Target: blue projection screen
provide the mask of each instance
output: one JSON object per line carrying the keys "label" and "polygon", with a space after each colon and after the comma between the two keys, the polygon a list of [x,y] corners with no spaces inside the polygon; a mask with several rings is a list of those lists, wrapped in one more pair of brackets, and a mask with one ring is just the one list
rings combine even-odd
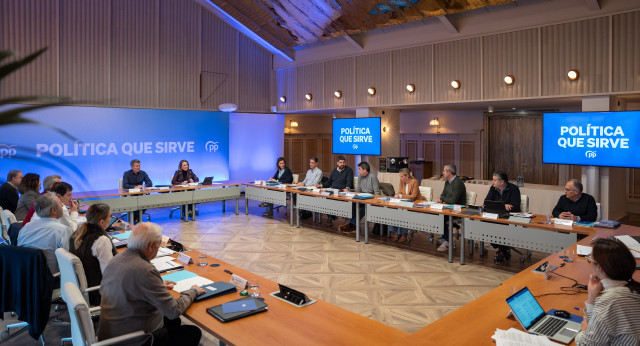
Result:
{"label": "blue projection screen", "polygon": [[640,167],[640,111],[631,111],[629,112],[596,112],[574,113],[544,113],[543,118],[543,163],[625,167]]}
{"label": "blue projection screen", "polygon": [[347,118],[337,119],[333,118],[333,154],[381,155],[381,118]]}
{"label": "blue projection screen", "polygon": [[[189,161],[190,167],[201,180],[208,176],[214,176],[214,180],[229,180],[229,113],[205,111],[163,110],[58,106],[25,113],[22,117],[42,123],[0,126],[0,172],[3,176],[13,169],[20,169],[25,173],[38,173],[42,181],[47,175],[58,174],[77,191],[116,189],[124,171],[130,169],[130,160],[137,159],[141,160],[141,169],[147,172],[154,185],[169,184],[180,160],[185,159]],[[54,128],[62,129],[68,135],[58,132]]]}

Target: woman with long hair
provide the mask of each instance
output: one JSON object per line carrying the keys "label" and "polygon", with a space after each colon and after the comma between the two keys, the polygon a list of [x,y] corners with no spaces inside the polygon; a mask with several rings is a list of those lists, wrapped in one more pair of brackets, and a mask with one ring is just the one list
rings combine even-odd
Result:
{"label": "woman with long hair", "polygon": [[31,206],[35,200],[39,195],[40,185],[41,187],[40,176],[37,174],[31,173],[27,173],[23,178],[21,182],[18,187],[18,189],[21,194],[17,206],[15,214],[16,220],[21,221],[25,218]]}
{"label": "woman with long hair", "polygon": [[620,241],[608,239],[598,239],[594,244],[590,258],[592,270],[588,284],[588,298],[585,305],[585,318],[582,323],[582,331],[575,337],[576,345],[640,345],[640,283],[633,279],[633,275],[636,269],[636,261],[628,248]]}
{"label": "woman with long hair", "polygon": [[[408,168],[401,168],[398,173],[399,174],[400,182],[398,193],[394,196],[395,198],[417,200],[424,200],[424,197],[420,194],[419,185],[417,179],[413,176]],[[391,240],[402,243],[407,241],[408,228],[390,226],[389,231],[394,234]]]}
{"label": "woman with long hair", "polygon": [[[276,181],[285,184],[289,184],[293,183],[293,176],[291,170],[287,167],[285,158],[280,156],[277,160],[277,169],[273,177],[268,180],[271,181]],[[266,211],[262,214],[265,216],[273,216],[273,204],[269,203],[261,203],[260,206],[262,207],[266,207]]]}
{"label": "woman with long hair", "polygon": [[[190,168],[188,161],[183,159],[179,163],[178,170],[175,172],[171,182],[172,185],[184,185],[200,181]],[[188,204],[188,217],[193,218],[193,209],[191,204]],[[184,205],[181,206],[183,216],[187,211]]]}

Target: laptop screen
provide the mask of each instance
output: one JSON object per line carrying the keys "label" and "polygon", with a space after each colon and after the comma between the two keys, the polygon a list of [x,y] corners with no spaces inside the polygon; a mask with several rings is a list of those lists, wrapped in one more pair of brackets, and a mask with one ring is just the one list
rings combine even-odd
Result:
{"label": "laptop screen", "polygon": [[545,312],[529,290],[529,289],[525,287],[507,299],[507,302],[511,309],[525,329],[529,329],[532,325],[540,316],[545,314]]}

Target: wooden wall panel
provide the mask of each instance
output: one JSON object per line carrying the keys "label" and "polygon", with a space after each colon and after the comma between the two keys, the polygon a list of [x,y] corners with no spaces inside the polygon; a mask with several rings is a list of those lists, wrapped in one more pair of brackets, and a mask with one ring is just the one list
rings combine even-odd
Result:
{"label": "wooden wall panel", "polygon": [[[336,108],[353,107],[356,103],[356,98],[354,85],[355,75],[355,58],[347,58],[328,61],[324,63],[324,108]],[[334,93],[337,89],[342,92],[342,98],[335,98]]]}
{"label": "wooden wall panel", "polygon": [[25,0],[21,1],[9,0],[2,0],[0,4],[0,48],[21,52],[21,58],[26,56],[45,47],[50,47],[47,51],[29,65],[3,79],[0,85],[0,95],[4,97],[40,95],[45,96],[59,96],[58,58],[59,40],[58,32],[59,20],[58,13],[59,7],[57,1],[41,0]]}
{"label": "wooden wall panel", "polygon": [[300,138],[295,138],[291,140],[292,147],[291,150],[291,154],[289,157],[285,157],[289,165],[290,169],[294,172],[301,172],[303,167],[303,161],[304,139]]}
{"label": "wooden wall panel", "polygon": [[247,37],[243,35],[239,35],[238,46],[238,86],[239,90],[238,101],[238,112],[270,112],[270,83],[272,76],[272,54],[265,50]]}
{"label": "wooden wall panel", "polygon": [[[592,19],[544,27],[540,29],[541,36],[542,96],[571,95],[590,94],[607,92],[609,88],[609,17],[601,17]],[[567,77],[567,72],[575,67],[580,73],[580,79],[571,82]]]}
{"label": "wooden wall panel", "polygon": [[[276,71],[277,88],[276,99],[278,111],[283,111],[296,110],[298,106],[297,105],[297,68],[291,68],[281,69]],[[280,101],[281,96],[286,97],[285,102]]]}
{"label": "wooden wall panel", "polygon": [[292,144],[292,138],[288,137],[290,136],[285,135],[284,142],[284,151],[283,156],[286,158],[290,158],[292,155],[292,147],[291,142]]}
{"label": "wooden wall panel", "polygon": [[440,161],[443,166],[447,164],[456,162],[455,149],[455,140],[440,140]]}
{"label": "wooden wall panel", "polygon": [[110,67],[111,76],[110,85],[111,104],[115,106],[153,108],[158,107],[158,55],[159,51],[158,36],[158,0],[150,0],[131,1],[126,0],[112,0]]}
{"label": "wooden wall panel", "polygon": [[422,156],[424,159],[424,161],[428,161],[435,162],[436,160],[436,141],[431,139],[427,140],[422,140]]}
{"label": "wooden wall panel", "polygon": [[460,157],[458,171],[458,175],[469,176],[474,176],[475,168],[475,151],[476,149],[474,141],[460,141],[459,144]]}
{"label": "wooden wall panel", "polygon": [[319,162],[318,167],[323,171],[323,175],[328,177],[335,164],[332,153],[332,138],[322,138],[322,149],[321,154],[319,157]]}
{"label": "wooden wall panel", "polygon": [[[324,70],[323,72],[324,64],[322,63],[317,63],[298,67],[296,73],[298,81],[297,84],[297,97],[298,109],[318,109],[323,108],[324,99],[323,90]],[[305,97],[306,93],[311,93],[312,99],[308,101]]]}
{"label": "wooden wall panel", "polygon": [[[433,46],[431,45],[417,47],[397,50],[392,51],[392,104],[405,104],[426,103],[432,101],[432,56]],[[415,84],[415,90],[412,94],[406,90],[406,84]]]}
{"label": "wooden wall panel", "polygon": [[[200,108],[199,94],[200,90],[200,59],[199,55],[200,37],[200,12],[201,8],[197,3],[178,0],[161,0],[159,10],[159,62],[158,79],[159,95],[158,108],[191,109]],[[176,64],[177,60],[182,63]]]}
{"label": "wooden wall panel", "polygon": [[417,160],[418,150],[418,140],[413,139],[411,140],[406,140],[405,142],[405,146],[404,155],[402,156],[409,157],[409,161],[413,161]]}
{"label": "wooden wall panel", "polygon": [[[483,49],[483,87],[484,99],[508,99],[539,96],[538,39],[538,29],[530,29],[502,34],[487,36],[482,39]],[[516,82],[509,86],[504,83],[505,75],[513,75]]]}
{"label": "wooden wall panel", "polygon": [[98,0],[70,0],[60,2],[60,95],[68,97],[81,104],[108,105],[110,101],[109,77],[110,71],[109,48],[111,17],[110,19],[111,9],[110,2]]}
{"label": "wooden wall panel", "polygon": [[[435,102],[478,100],[482,99],[481,66],[482,68],[481,59],[477,58],[481,55],[481,38],[473,38],[441,43],[434,45],[434,99]],[[461,83],[461,88],[454,90],[450,84],[452,80],[459,80]]]}
{"label": "wooden wall panel", "polygon": [[[365,107],[368,106],[385,105],[391,103],[391,81],[390,76],[391,56],[391,52],[383,52],[379,53],[371,54],[356,57],[356,84],[355,82],[357,106]],[[367,91],[368,87],[374,87],[376,91],[375,95],[369,95]]]}
{"label": "wooden wall panel", "polygon": [[613,16],[613,28],[612,57],[613,61],[612,66],[612,91],[617,92],[636,92],[640,91],[640,11]]}

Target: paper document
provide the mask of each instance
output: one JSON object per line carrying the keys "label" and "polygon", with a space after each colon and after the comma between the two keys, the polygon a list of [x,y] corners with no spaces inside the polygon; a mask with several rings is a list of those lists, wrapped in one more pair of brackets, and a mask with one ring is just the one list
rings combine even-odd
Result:
{"label": "paper document", "polygon": [[624,235],[620,236],[616,236],[617,239],[626,245],[635,258],[640,258],[640,243],[639,243],[632,237],[627,235]]}
{"label": "paper document", "polygon": [[169,270],[182,268],[184,267],[182,263],[175,262],[172,257],[168,257],[167,256],[163,257],[157,257],[150,261],[159,272],[169,271]]}
{"label": "paper document", "polygon": [[183,292],[189,289],[194,285],[202,286],[206,285],[211,284],[214,282],[210,280],[203,277],[198,276],[187,279],[183,280],[177,282],[173,289],[174,290],[178,292]]}
{"label": "paper document", "polygon": [[120,234],[115,234],[114,237],[121,240],[124,240],[129,238],[131,234],[131,231],[126,231],[128,232],[118,233]]}
{"label": "paper document", "polygon": [[534,335],[515,328],[511,328],[505,331],[498,328],[492,337],[495,341],[497,346],[548,346],[563,345],[549,340],[546,336],[540,335]]}
{"label": "paper document", "polygon": [[577,252],[576,250],[577,255],[581,256],[585,256],[590,255],[592,251],[592,247],[582,245],[578,244],[577,247]]}
{"label": "paper document", "polygon": [[177,252],[175,251],[165,247],[160,247],[158,251],[158,253],[156,257],[162,257],[171,255]]}

